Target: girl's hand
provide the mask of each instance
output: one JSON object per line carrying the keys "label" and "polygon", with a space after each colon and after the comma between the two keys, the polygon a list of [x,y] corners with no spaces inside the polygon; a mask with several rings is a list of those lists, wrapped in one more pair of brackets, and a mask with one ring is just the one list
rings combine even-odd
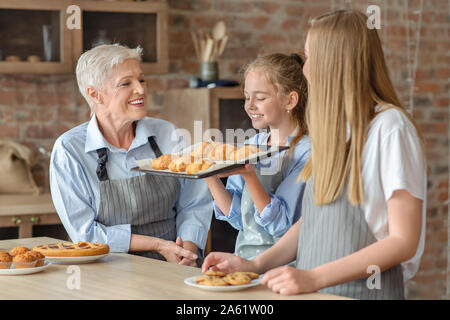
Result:
{"label": "girl's hand", "polygon": [[314,270],[302,270],[287,266],[282,266],[266,272],[260,283],[268,286],[273,291],[282,295],[289,295],[314,292],[320,289],[317,283],[317,277]]}
{"label": "girl's hand", "polygon": [[206,257],[202,265],[202,272],[206,272],[210,269],[214,271],[221,271],[227,273],[233,273],[237,271],[251,271],[255,272],[255,267],[253,261],[246,260],[240,257],[230,253],[220,252],[212,252]]}
{"label": "girl's hand", "polygon": [[[157,252],[164,256],[168,262],[179,263],[183,259],[187,259],[195,261],[198,256],[191,251],[187,250],[180,246],[176,242],[160,239],[159,240],[157,248]],[[177,238],[178,243],[180,243],[181,239],[180,237],[179,240]]]}
{"label": "girl's hand", "polygon": [[228,177],[234,175],[239,175],[243,176],[243,178],[252,174],[254,174],[254,166],[251,164],[246,164],[245,167],[236,169],[231,171],[216,175],[213,177],[222,178]]}

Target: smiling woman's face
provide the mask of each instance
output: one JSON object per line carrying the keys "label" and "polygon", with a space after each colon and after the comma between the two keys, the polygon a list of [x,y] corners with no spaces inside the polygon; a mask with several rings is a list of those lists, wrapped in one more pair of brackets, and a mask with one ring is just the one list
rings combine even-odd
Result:
{"label": "smiling woman's face", "polygon": [[100,102],[95,111],[98,116],[104,116],[118,118],[126,121],[128,120],[133,121],[141,119],[147,115],[146,107],[147,89],[143,73],[139,61],[132,59],[128,59],[114,67],[108,80],[103,88],[98,91],[100,98]]}

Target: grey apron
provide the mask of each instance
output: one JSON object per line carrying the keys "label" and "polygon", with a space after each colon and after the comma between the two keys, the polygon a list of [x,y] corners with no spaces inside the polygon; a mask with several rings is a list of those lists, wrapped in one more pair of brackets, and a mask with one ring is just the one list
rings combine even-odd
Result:
{"label": "grey apron", "polygon": [[[257,224],[254,217],[255,211],[254,203],[246,184],[245,185],[242,193],[241,202],[241,213],[243,230],[239,231],[235,247],[235,254],[246,259],[252,259],[269,248],[279,240],[279,237],[275,237],[268,233],[264,228]],[[272,174],[262,174],[262,169],[255,168],[255,172],[266,192],[273,195],[283,179],[281,167],[283,162],[280,155],[280,161],[277,163],[278,167]],[[270,172],[270,170],[265,169],[266,173]]]}
{"label": "grey apron", "polygon": [[[351,254],[377,241],[366,222],[363,211],[359,206],[353,206],[347,199],[347,192],[343,192],[337,200],[330,204],[319,207],[314,202],[314,189],[311,177],[306,184],[302,205],[302,222],[298,244],[297,259],[297,269],[311,270],[316,267],[341,258]],[[401,265],[397,265],[379,274],[380,283],[379,289],[375,288],[370,289],[365,278],[322,289],[321,292],[360,299],[404,299],[404,286]],[[372,273],[368,273],[368,277],[372,277]]]}
{"label": "grey apron", "polygon": [[[107,157],[107,148],[97,150],[99,158],[98,160],[97,175],[99,179],[100,191],[100,200],[97,221],[106,226],[111,226],[123,224],[131,224],[131,233],[136,234],[145,235],[172,241],[176,240],[177,233],[176,228],[176,213],[174,209],[180,190],[180,184],[178,179],[170,177],[163,177],[147,174],[130,178],[111,180],[108,177],[106,169]],[[142,252],[131,252],[134,254],[161,260],[166,260],[163,256],[156,252],[152,251],[146,251]],[[153,137],[149,137],[150,146],[156,157],[158,157],[162,154]]]}

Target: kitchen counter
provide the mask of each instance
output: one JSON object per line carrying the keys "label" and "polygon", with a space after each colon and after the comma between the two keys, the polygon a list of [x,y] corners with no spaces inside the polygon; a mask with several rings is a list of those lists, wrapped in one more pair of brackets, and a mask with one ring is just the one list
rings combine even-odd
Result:
{"label": "kitchen counter", "polygon": [[[347,298],[321,293],[317,293],[288,296],[282,296],[273,292],[265,286],[256,286],[242,291],[226,292],[216,292],[206,291],[186,285],[183,281],[188,277],[201,274],[200,269],[142,257],[124,253],[111,253],[107,256],[92,263],[73,266],[53,263],[46,269],[41,272],[27,275],[0,275],[0,300],[13,299],[90,299],[133,299],[140,300],[144,299],[177,300],[183,299],[192,300],[294,300],[316,299],[322,300]],[[0,250],[8,251],[17,246],[24,246],[31,249],[36,245],[57,242],[61,240],[45,237],[8,240],[0,241]],[[79,271],[79,290],[73,280]]]}

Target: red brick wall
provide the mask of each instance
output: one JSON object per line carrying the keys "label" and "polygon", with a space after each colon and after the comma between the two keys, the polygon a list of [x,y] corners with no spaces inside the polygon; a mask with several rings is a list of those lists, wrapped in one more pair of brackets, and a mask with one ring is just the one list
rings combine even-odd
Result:
{"label": "red brick wall", "polygon": [[[253,0],[249,1],[231,0],[169,0],[169,49],[170,69],[168,75],[148,77],[149,91],[160,92],[167,88],[188,87],[189,74],[197,74],[198,68],[193,47],[191,43],[190,30],[211,30],[216,21],[223,19],[228,27],[229,41],[219,65],[221,79],[238,79],[237,73],[240,67],[258,54],[278,51],[286,53],[294,52],[303,48],[309,18],[332,9],[344,8],[352,4],[356,8],[365,11],[369,1],[321,0]],[[426,246],[420,270],[414,279],[408,282],[408,297],[412,299],[436,299],[449,298],[450,282],[448,263],[448,207],[449,155],[449,100],[450,92],[449,81],[450,73],[449,0],[423,0],[422,24],[415,87],[412,97],[414,105],[413,114],[425,138],[428,163],[428,189]],[[10,138],[35,148],[42,145],[49,150],[58,135],[89,118],[89,110],[78,91],[74,75],[0,75],[0,138]],[[410,36],[412,41],[419,16],[414,11],[420,8],[420,0],[410,0],[408,12],[405,6],[406,2],[398,0],[390,1],[370,1],[381,7],[381,27],[380,34],[393,81],[404,104],[410,106],[410,84],[407,80],[408,76],[406,39],[407,35],[406,20],[410,22]],[[38,162],[33,168],[34,176],[41,186],[48,188],[48,159],[41,155]],[[410,56],[414,56],[413,45]]]}

